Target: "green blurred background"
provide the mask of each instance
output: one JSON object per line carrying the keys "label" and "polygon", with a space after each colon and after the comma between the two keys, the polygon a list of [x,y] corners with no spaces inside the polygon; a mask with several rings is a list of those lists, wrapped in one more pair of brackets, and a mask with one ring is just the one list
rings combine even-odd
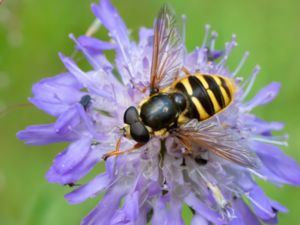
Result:
{"label": "green blurred background", "polygon": [[[37,147],[25,145],[16,139],[15,133],[27,125],[50,122],[54,119],[33,107],[14,107],[15,104],[24,103],[31,94],[31,85],[44,77],[51,76],[65,70],[56,53],[60,50],[69,56],[73,51],[73,44],[67,35],[72,32],[77,36],[84,33],[94,18],[90,10],[90,4],[92,0],[81,1],[63,0],[40,1],[36,0],[5,0],[0,9],[0,109],[11,108],[0,119],[0,225],[75,225],[98,203],[99,197],[79,205],[68,205],[62,196],[71,188],[46,183],[44,176],[51,163],[54,156],[63,149],[65,145],[57,145]],[[229,64],[231,68],[235,66],[245,50],[249,50],[251,54],[247,64],[242,71],[243,75],[248,75],[257,63],[261,65],[262,69],[253,90],[252,94],[271,81],[279,81],[283,84],[281,93],[275,101],[265,107],[258,108],[255,112],[267,120],[283,120],[286,124],[286,131],[290,136],[290,146],[284,150],[300,162],[300,128],[299,124],[300,106],[300,62],[299,58],[300,48],[300,4],[298,0],[254,0],[250,1],[232,0],[191,0],[187,1],[179,0],[169,0],[179,18],[181,14],[187,14],[187,45],[190,50],[196,45],[201,45],[203,34],[203,26],[208,22],[219,34],[217,46],[221,49],[225,41],[229,40],[233,32],[237,34],[239,45],[232,55]],[[137,37],[138,28],[143,25],[150,27],[157,12],[163,2],[159,0],[112,0],[132,32],[133,37]],[[289,214],[280,214],[280,225],[300,225],[300,188],[290,187],[276,188],[270,184],[262,183],[267,193],[273,198],[279,201],[290,209]],[[89,177],[92,177],[101,170],[101,166],[95,169]],[[98,36],[106,35],[103,27]]]}

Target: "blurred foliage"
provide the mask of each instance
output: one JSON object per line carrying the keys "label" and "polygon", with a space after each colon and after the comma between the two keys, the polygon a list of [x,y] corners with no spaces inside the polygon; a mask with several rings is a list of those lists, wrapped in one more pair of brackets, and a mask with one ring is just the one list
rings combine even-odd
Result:
{"label": "blurred foliage", "polygon": [[[65,145],[40,146],[27,146],[16,139],[15,133],[27,125],[52,122],[53,118],[30,106],[16,106],[16,104],[25,103],[27,98],[31,95],[31,85],[44,77],[51,76],[64,71],[63,66],[58,57],[56,52],[61,51],[69,55],[73,52],[74,45],[67,35],[72,32],[77,36],[84,33],[94,18],[89,8],[92,1],[53,0],[49,1],[27,0],[20,1],[14,0],[5,0],[0,7],[0,110],[10,109],[1,115],[0,122],[0,152],[0,225],[70,225],[76,224],[97,204],[99,197],[79,205],[68,205],[62,196],[71,188],[50,184],[44,179],[44,175],[51,164],[53,157],[63,149]],[[268,83],[275,80],[282,82],[282,91],[278,98],[268,106],[259,108],[255,112],[268,121],[281,120],[286,123],[286,131],[290,136],[290,146],[284,150],[300,162],[300,128],[299,124],[300,106],[300,90],[299,86],[300,78],[300,63],[298,55],[300,48],[299,38],[300,34],[300,3],[296,0],[263,0],[242,1],[236,0],[216,0],[212,1],[196,0],[169,0],[170,5],[176,10],[179,20],[181,14],[187,14],[187,34],[186,38],[188,49],[201,44],[205,24],[209,23],[219,34],[217,46],[221,49],[226,41],[230,39],[232,32],[237,33],[239,45],[230,58],[230,67],[234,69],[245,50],[250,50],[251,54],[246,66],[242,72],[246,77],[257,63],[263,67],[255,85],[253,93]],[[133,37],[137,37],[138,27],[143,26],[150,27],[159,8],[164,1],[160,0],[126,0],[120,1],[112,0],[131,30]],[[280,224],[284,225],[299,224],[300,217],[298,200],[300,196],[300,189],[286,186],[279,188],[263,183],[265,191],[273,198],[281,202],[290,209],[290,213],[280,215]],[[100,171],[102,167],[97,167],[89,177],[92,177]],[[98,36],[106,36],[103,28]]]}

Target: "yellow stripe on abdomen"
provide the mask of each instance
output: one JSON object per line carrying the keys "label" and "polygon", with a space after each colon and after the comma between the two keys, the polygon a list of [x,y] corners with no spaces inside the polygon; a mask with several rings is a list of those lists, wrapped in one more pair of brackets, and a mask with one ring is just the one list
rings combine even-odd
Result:
{"label": "yellow stripe on abdomen", "polygon": [[221,108],[218,102],[217,101],[215,96],[212,90],[210,89],[208,89],[207,92],[213,104],[214,109],[215,113],[219,112],[221,109]]}
{"label": "yellow stripe on abdomen", "polygon": [[204,120],[210,117],[210,116],[205,110],[201,103],[197,98],[193,96],[194,97],[191,97],[192,102],[196,108],[200,116],[200,120]]}
{"label": "yellow stripe on abdomen", "polygon": [[191,96],[193,93],[192,87],[191,86],[188,80],[189,79],[183,79],[179,82],[183,84],[183,85],[186,90],[186,92],[189,93],[187,94]]}
{"label": "yellow stripe on abdomen", "polygon": [[230,104],[229,103],[231,102],[231,100],[227,94],[224,88],[222,87],[224,86],[220,86],[220,89],[222,93],[226,106]]}

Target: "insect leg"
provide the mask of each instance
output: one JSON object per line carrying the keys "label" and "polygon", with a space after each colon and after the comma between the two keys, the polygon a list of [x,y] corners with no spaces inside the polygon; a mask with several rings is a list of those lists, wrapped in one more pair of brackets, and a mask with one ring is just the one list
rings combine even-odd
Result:
{"label": "insect leg", "polygon": [[105,160],[109,157],[113,155],[117,155],[120,151],[121,137],[119,138],[118,139],[116,143],[116,147],[115,150],[109,152],[103,155],[102,158]]}
{"label": "insect leg", "polygon": [[145,93],[149,87],[135,87],[136,89],[142,93]]}
{"label": "insect leg", "polygon": [[132,147],[126,150],[122,151],[120,151],[120,144],[121,138],[119,138],[116,145],[116,149],[107,153],[102,156],[103,161],[104,160],[108,160],[107,159],[112,156],[116,156],[124,154],[130,153],[137,150],[138,149],[144,145],[145,144],[138,143],[136,144]]}

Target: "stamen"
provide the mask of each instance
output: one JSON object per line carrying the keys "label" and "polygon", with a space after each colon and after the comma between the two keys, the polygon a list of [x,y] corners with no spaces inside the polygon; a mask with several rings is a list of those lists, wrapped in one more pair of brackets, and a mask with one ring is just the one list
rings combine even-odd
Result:
{"label": "stamen", "polygon": [[214,198],[219,205],[223,207],[224,206],[228,203],[227,202],[224,197],[221,191],[218,187],[218,186],[211,184],[213,183],[208,182],[207,185],[208,187],[212,192]]}
{"label": "stamen", "polygon": [[215,73],[219,73],[223,67],[226,63],[228,59],[228,55],[225,55],[216,67],[217,67],[217,72]]}
{"label": "stamen", "polygon": [[215,43],[218,36],[218,33],[214,31],[211,33],[210,48],[210,50],[213,52],[215,49]]}
{"label": "stamen", "polygon": [[[148,197],[150,197],[146,194],[142,194],[140,201],[140,205],[144,205],[148,200]],[[141,193],[146,193],[146,192],[149,188],[151,183],[147,183],[144,187],[142,192],[141,190]]]}
{"label": "stamen", "polygon": [[103,189],[104,190],[99,193],[106,192],[108,190],[119,181],[122,177],[123,176],[116,176],[118,177],[114,178],[112,182]]}
{"label": "stamen", "polygon": [[268,139],[271,140],[284,140],[288,139],[288,135],[286,133],[285,135],[279,136],[269,136]]}
{"label": "stamen", "polygon": [[101,26],[102,25],[99,19],[95,19],[92,23],[87,30],[85,34],[87,36],[93,36],[94,32],[95,34],[96,32]]}
{"label": "stamen", "polygon": [[218,63],[217,68],[217,73],[218,73],[222,70],[223,66],[227,63],[228,58],[233,49],[237,46],[236,37],[236,35],[234,34],[232,35],[232,39],[229,43],[225,43],[225,48],[226,48],[224,56],[222,60]]}
{"label": "stamen", "polygon": [[243,56],[241,60],[236,68],[232,74],[232,77],[235,77],[243,66],[249,55],[249,53],[250,52],[246,51]]}
{"label": "stamen", "polygon": [[206,46],[209,34],[210,26],[211,25],[207,24],[205,26],[205,30],[203,42],[201,48],[205,48]]}
{"label": "stamen", "polygon": [[207,185],[208,187],[211,191],[213,195],[213,197],[217,204],[221,212],[223,219],[232,219],[235,217],[235,213],[230,204],[225,198],[221,191],[217,185],[213,185],[212,183],[208,182]]}
{"label": "stamen", "polygon": [[230,205],[228,205],[224,208],[223,208],[221,212],[222,218],[230,221],[234,219],[235,218],[237,218],[235,214],[235,210],[231,207],[230,203],[227,203]]}
{"label": "stamen", "polygon": [[267,177],[250,168],[247,168],[248,172],[249,171],[261,179],[266,181],[269,179]]}
{"label": "stamen", "polygon": [[115,39],[119,47],[121,52],[127,68],[129,69],[127,71],[131,79],[132,81],[133,79],[133,74],[134,74],[133,72],[134,70],[130,61],[129,57],[125,51],[124,47],[119,39],[120,38],[116,35],[113,35],[113,36]]}
{"label": "stamen", "polygon": [[[136,85],[133,79],[133,78],[132,76],[129,80],[129,81],[132,86],[130,87],[135,88],[136,88]],[[129,73],[127,74],[131,74],[129,67],[126,65],[124,65],[124,69]]]}
{"label": "stamen", "polygon": [[195,169],[196,171],[204,181],[206,184],[210,183],[205,176],[200,170],[200,168],[197,164],[195,167]]}
{"label": "stamen", "polygon": [[249,80],[245,83],[248,83],[249,81],[249,83],[241,99],[244,100],[245,98],[249,93],[254,83],[258,73],[260,72],[260,67],[258,64],[254,69],[251,75]]}
{"label": "stamen", "polygon": [[203,48],[199,51],[203,51],[203,57],[201,61],[203,62],[207,62],[208,60],[208,48],[204,47],[206,48]]}
{"label": "stamen", "polygon": [[270,144],[285,146],[288,146],[288,143],[285,141],[279,141],[266,138],[260,137],[256,137],[252,138],[253,140],[262,142]]}
{"label": "stamen", "polygon": [[117,95],[116,94],[115,87],[112,83],[111,85],[112,91],[115,101],[118,101]]}
{"label": "stamen", "polygon": [[196,67],[196,71],[199,70],[199,69],[201,65],[202,59],[200,57],[201,51],[202,50],[198,48],[200,47],[196,47],[195,51],[196,51],[197,56]]}

